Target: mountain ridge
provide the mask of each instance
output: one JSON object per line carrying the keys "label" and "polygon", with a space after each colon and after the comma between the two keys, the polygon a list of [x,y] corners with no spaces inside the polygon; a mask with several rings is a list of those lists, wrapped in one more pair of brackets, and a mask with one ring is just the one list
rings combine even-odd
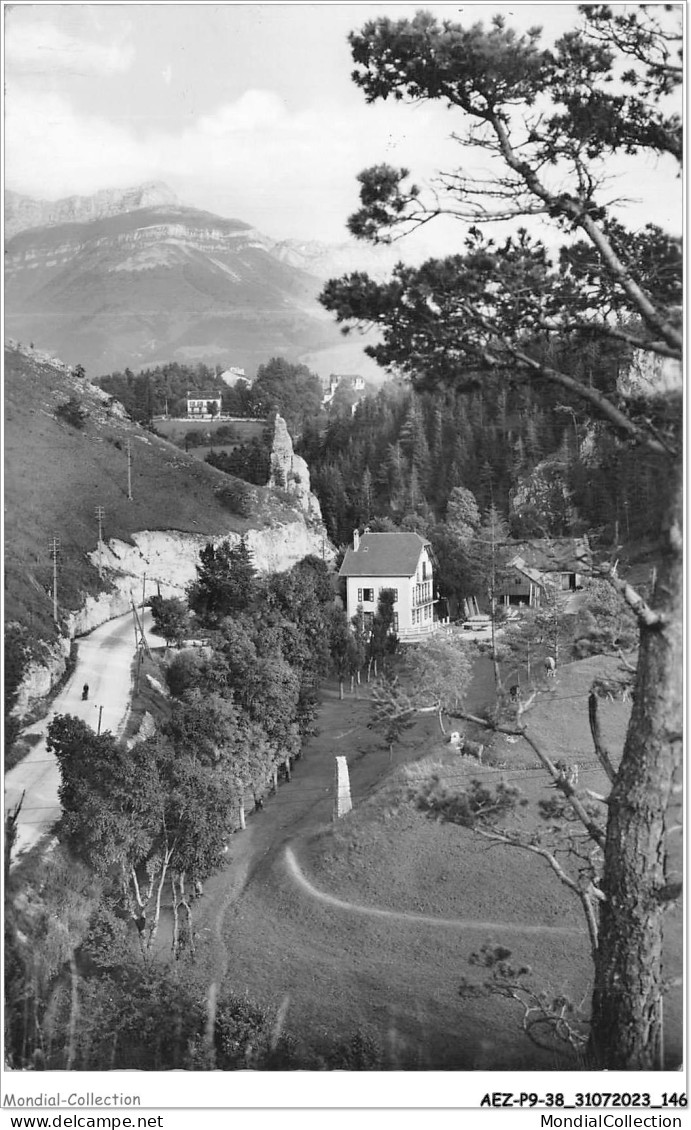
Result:
{"label": "mountain ridge", "polygon": [[[242,220],[224,217],[180,203],[165,185],[151,185],[50,204],[50,222],[38,227],[24,227],[5,241],[6,332],[19,341],[30,341],[73,364],[82,363],[94,375],[170,360],[234,364],[251,371],[277,355],[292,361],[328,359],[329,371],[360,371],[371,379],[375,368],[356,340],[345,341],[334,321],[317,301],[325,277],[357,266],[351,247],[332,254],[316,241],[275,241]],[[15,193],[9,208],[21,209]]]}
{"label": "mountain ridge", "polygon": [[5,235],[8,240],[23,230],[63,223],[76,222],[104,217],[151,206],[180,204],[178,197],[163,181],[150,181],[124,188],[104,189],[90,195],[74,195],[53,201],[40,200],[7,189],[5,193]]}

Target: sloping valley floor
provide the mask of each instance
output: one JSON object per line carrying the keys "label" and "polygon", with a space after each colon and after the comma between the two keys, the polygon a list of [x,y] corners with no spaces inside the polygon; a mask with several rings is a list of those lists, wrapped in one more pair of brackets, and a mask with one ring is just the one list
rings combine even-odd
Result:
{"label": "sloping valley floor", "polygon": [[[508,947],[517,962],[531,966],[536,986],[588,1003],[592,971],[587,937],[578,905],[542,860],[523,851],[487,844],[465,829],[431,820],[408,799],[409,785],[425,759],[443,763],[445,780],[504,779],[519,787],[530,803],[517,818],[527,830],[535,824],[536,799],[555,795],[529,747],[497,734],[490,768],[453,753],[432,718],[421,718],[391,755],[368,725],[367,686],[340,701],[332,683],[324,691],[318,735],[311,740],[293,775],[231,841],[228,866],[206,884],[204,897],[196,904],[197,957],[208,978],[279,1009],[283,1024],[313,1051],[363,1030],[378,1041],[385,1069],[437,1071],[578,1069],[579,1064],[535,1047],[521,1031],[521,1008],[506,999],[458,995],[462,980],[480,985],[484,972],[468,960],[485,942]],[[594,676],[610,661],[600,658],[562,667],[546,702],[537,708],[530,724],[554,757],[579,761],[581,777],[593,791],[605,790],[604,777],[589,746],[586,694]],[[675,982],[665,1001],[665,1067],[677,1067],[682,1055],[681,910],[674,910],[667,919],[666,974]],[[332,822],[334,757],[348,758],[354,809],[336,824]],[[612,750],[620,749],[629,706],[610,702],[603,709],[603,730]],[[470,692],[474,707],[481,704],[488,674],[481,670]]]}

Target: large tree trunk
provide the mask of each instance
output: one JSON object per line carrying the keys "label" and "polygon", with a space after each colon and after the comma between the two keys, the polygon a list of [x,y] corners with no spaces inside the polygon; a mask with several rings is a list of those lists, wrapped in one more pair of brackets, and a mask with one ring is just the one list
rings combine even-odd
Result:
{"label": "large tree trunk", "polygon": [[674,892],[668,887],[665,872],[665,823],[673,789],[680,774],[682,713],[682,594],[681,505],[679,501],[672,522],[651,604],[665,618],[660,625],[641,622],[639,654],[632,711],[622,759],[609,800],[600,926],[589,1051],[595,1066],[612,1070],[656,1070],[662,1067],[661,999],[664,991],[662,969],[664,903]]}

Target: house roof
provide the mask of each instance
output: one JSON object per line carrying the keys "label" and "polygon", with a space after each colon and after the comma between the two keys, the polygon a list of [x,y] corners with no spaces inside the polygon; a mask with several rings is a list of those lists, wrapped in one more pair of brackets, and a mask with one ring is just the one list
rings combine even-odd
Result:
{"label": "house roof", "polygon": [[546,578],[545,574],[527,565],[521,557],[518,555],[508,562],[508,566],[513,567],[524,576],[532,582],[544,587]]}
{"label": "house roof", "polygon": [[586,537],[575,538],[533,539],[529,541],[513,543],[510,547],[511,557],[508,564],[517,564],[517,559],[521,559],[522,571],[535,570],[540,573],[561,572],[579,573],[589,571],[592,565],[592,558],[589,543]]}
{"label": "house roof", "polygon": [[214,400],[218,400],[222,398],[222,395],[220,391],[216,391],[212,392],[203,392],[187,393],[187,400],[201,400],[205,401]]}
{"label": "house roof", "polygon": [[338,575],[344,577],[373,576],[392,577],[410,577],[415,574],[421,553],[424,547],[428,545],[427,541],[417,533],[409,532],[393,532],[391,533],[365,533],[360,537],[358,550],[348,549]]}

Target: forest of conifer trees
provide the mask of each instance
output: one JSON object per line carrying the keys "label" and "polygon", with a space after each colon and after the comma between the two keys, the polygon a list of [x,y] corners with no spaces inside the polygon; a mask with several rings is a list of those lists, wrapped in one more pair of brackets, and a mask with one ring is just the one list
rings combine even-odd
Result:
{"label": "forest of conifer trees", "polygon": [[[313,488],[318,495],[330,537],[337,545],[348,542],[354,527],[416,529],[430,537],[443,538],[450,493],[460,486],[472,492],[483,515],[493,505],[508,519],[511,535],[516,538],[589,534],[598,545],[642,549],[659,535],[659,511],[653,504],[665,473],[663,461],[634,449],[584,413],[579,401],[554,388],[484,379],[481,386],[471,375],[460,389],[417,393],[394,379],[359,404],[354,413],[339,414],[325,423],[307,422],[298,447],[311,468]],[[630,361],[623,353],[609,354],[594,343],[590,356],[572,355],[572,362],[597,386],[616,396],[618,371]],[[566,341],[560,365],[569,357]]]}

